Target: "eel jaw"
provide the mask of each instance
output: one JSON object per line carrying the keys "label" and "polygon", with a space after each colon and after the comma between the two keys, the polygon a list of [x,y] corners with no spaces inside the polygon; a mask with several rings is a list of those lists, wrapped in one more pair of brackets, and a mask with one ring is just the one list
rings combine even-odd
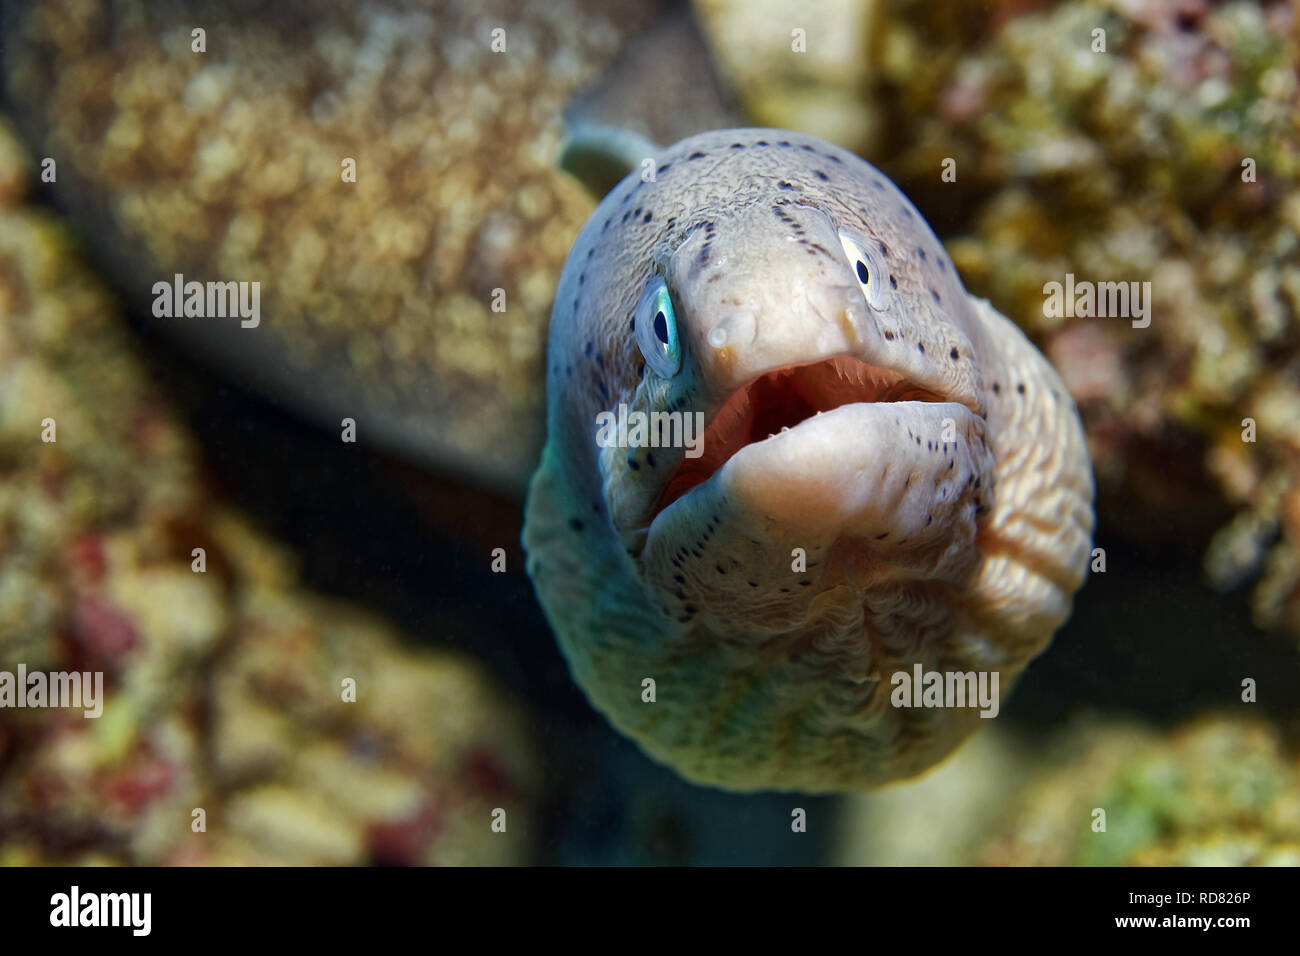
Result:
{"label": "eel jaw", "polygon": [[[793,584],[807,597],[843,583],[862,588],[899,580],[960,581],[976,565],[979,524],[992,508],[995,480],[993,455],[986,442],[986,420],[965,405],[918,386],[895,372],[841,356],[764,373],[728,398],[707,429],[703,456],[681,461],[663,488],[650,519],[629,551],[653,594],[681,596],[718,630],[754,625],[741,609],[768,608],[769,597],[790,591],[792,547],[807,553],[809,573]],[[724,619],[713,620],[714,608],[723,608]]]}
{"label": "eel jaw", "polygon": [[845,355],[767,371],[732,393],[706,427],[700,458],[684,458],[667,482],[651,515],[653,519],[694,488],[708,481],[736,455],[751,445],[779,441],[784,433],[801,427],[812,418],[848,405],[905,402],[945,403],[947,399],[891,370],[868,364],[852,356]]}

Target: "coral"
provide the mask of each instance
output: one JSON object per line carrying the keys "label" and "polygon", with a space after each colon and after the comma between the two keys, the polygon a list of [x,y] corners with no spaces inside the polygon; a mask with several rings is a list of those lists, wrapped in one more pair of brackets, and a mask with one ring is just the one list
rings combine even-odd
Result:
{"label": "coral", "polygon": [[[285,396],[326,423],[351,415],[364,435],[481,478],[520,488],[540,448],[546,315],[569,244],[594,204],[578,184],[557,170],[564,104],[655,11],[649,0],[539,0],[522,5],[509,0],[386,0],[363,3],[207,3],[200,0],[56,0],[17,7],[5,28],[8,101],[36,154],[58,160],[57,197],[68,206],[134,300],[147,308],[153,283],[179,272],[190,279],[261,282],[263,323],[251,331],[210,319],[176,327],[261,388]],[[205,29],[206,51],[194,52],[191,30]],[[345,158],[355,160],[355,182],[343,181]],[[493,308],[497,289],[504,291],[504,311]]]}
{"label": "coral", "polygon": [[[1090,728],[1070,740],[1076,754],[1031,778],[1000,825],[995,828],[975,856],[978,862],[994,865],[1300,865],[1300,766],[1283,749],[1275,729],[1256,721],[1216,715],[1163,735],[1121,723]],[[1092,829],[1097,808],[1105,811],[1105,832]]]}
{"label": "coral", "polygon": [[[24,201],[31,168],[7,126],[0,126],[0,671],[102,671],[105,701],[99,718],[62,708],[0,709],[0,861],[7,863],[509,863],[531,858],[529,823],[537,789],[533,752],[514,706],[473,663],[453,654],[415,646],[410,638],[340,602],[314,596],[299,586],[295,563],[206,488],[193,443],[135,354],[118,304],[85,266],[62,225]],[[492,810],[506,810],[507,832],[492,832]],[[192,830],[196,807],[205,810],[205,831]],[[346,678],[355,680],[355,702],[343,699]]]}

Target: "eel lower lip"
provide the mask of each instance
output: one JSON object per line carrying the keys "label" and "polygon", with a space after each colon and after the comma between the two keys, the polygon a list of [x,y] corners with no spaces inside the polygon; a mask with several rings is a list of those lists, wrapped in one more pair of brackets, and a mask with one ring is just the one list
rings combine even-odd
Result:
{"label": "eel lower lip", "polygon": [[[825,360],[773,370],[758,376],[733,394],[708,424],[703,441],[703,454],[698,459],[685,458],[665,486],[655,510],[656,516],[696,487],[708,481],[735,458],[753,448],[786,440],[791,433],[801,431],[838,409],[861,405],[912,403],[947,403],[946,398],[910,382],[898,373],[860,361],[853,356],[837,356]],[[841,438],[851,438],[851,432]]]}
{"label": "eel lower lip", "polygon": [[[649,528],[650,538],[681,520],[679,509],[700,500],[702,509],[714,510],[724,501],[744,510],[755,536],[767,534],[776,526],[794,530],[807,541],[839,533],[879,539],[884,528],[900,530],[896,538],[939,532],[942,516],[932,509],[957,507],[964,486],[975,474],[966,437],[976,416],[961,403],[908,401],[896,403],[861,402],[844,405],[816,416],[769,439],[743,446],[710,477],[658,512]],[[957,441],[939,442],[948,419],[954,423]]]}

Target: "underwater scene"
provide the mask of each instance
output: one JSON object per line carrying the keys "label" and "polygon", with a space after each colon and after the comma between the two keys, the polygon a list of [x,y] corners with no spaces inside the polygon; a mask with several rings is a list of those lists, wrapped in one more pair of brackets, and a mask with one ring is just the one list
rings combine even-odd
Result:
{"label": "underwater scene", "polygon": [[1300,865],[1300,7],[1285,0],[225,0],[2,0],[0,47],[0,866],[746,866],[1215,867]]}

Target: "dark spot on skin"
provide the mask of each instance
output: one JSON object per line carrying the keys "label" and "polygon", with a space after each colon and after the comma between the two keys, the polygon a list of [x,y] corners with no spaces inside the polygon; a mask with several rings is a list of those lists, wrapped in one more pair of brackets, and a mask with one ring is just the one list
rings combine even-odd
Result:
{"label": "dark spot on skin", "polygon": [[917,252],[920,258],[923,262],[927,260],[926,252],[922,249],[918,248]]}
{"label": "dark spot on skin", "polygon": [[647,453],[646,460],[647,466],[653,469],[656,465],[654,457],[652,453]]}
{"label": "dark spot on skin", "polygon": [[882,241],[878,240],[878,246],[881,252],[884,256],[888,257],[889,253],[889,249],[887,245]]}
{"label": "dark spot on skin", "polygon": [[951,472],[954,466],[954,461],[950,460],[948,468]]}
{"label": "dark spot on skin", "polygon": [[992,387],[995,394],[1000,394],[1000,384],[995,382]]}
{"label": "dark spot on skin", "polygon": [[795,188],[790,182],[786,181],[780,181],[778,184],[779,188],[785,190],[792,190]]}
{"label": "dark spot on skin", "polygon": [[829,178],[823,171],[819,170],[814,170],[814,175],[820,180],[824,182],[828,182]]}
{"label": "dark spot on skin", "polygon": [[769,145],[768,141],[764,140],[759,140],[755,142],[755,146],[765,147]]}
{"label": "dark spot on skin", "polygon": [[633,457],[629,457],[627,460],[629,467],[633,470],[639,470],[639,465]]}
{"label": "dark spot on skin", "polygon": [[830,153],[826,153],[825,156],[833,162],[837,163],[842,165],[842,161],[836,156]]}
{"label": "dark spot on skin", "polygon": [[758,586],[757,582],[751,581],[747,581],[748,585],[753,588],[757,588]]}
{"label": "dark spot on skin", "polygon": [[594,341],[588,341],[585,346],[584,350],[584,354],[589,358],[593,355],[594,349]]}
{"label": "dark spot on skin", "polygon": [[801,149],[808,152],[813,152],[815,151],[813,147],[807,144],[801,144]]}
{"label": "dark spot on skin", "polygon": [[694,605],[688,604],[684,606],[684,610],[687,614],[692,615],[696,614],[697,609]]}
{"label": "dark spot on skin", "polygon": [[593,246],[589,248],[587,255],[587,259],[592,259],[597,248]]}
{"label": "dark spot on skin", "polygon": [[569,525],[574,532],[581,532],[584,528],[584,524],[580,519],[574,518],[570,518]]}
{"label": "dark spot on skin", "polygon": [[803,580],[799,582],[800,586],[806,587],[811,585],[811,581],[807,580]]}
{"label": "dark spot on skin", "polygon": [[688,160],[694,160],[705,157],[705,153],[697,151],[691,154],[688,158]]}
{"label": "dark spot on skin", "polygon": [[876,540],[882,540],[888,536],[888,532],[886,532],[876,536]]}
{"label": "dark spot on skin", "polygon": [[959,356],[958,350],[956,348],[952,348],[950,352],[950,358],[955,361],[958,360]]}
{"label": "dark spot on skin", "polygon": [[787,588],[780,588],[780,592],[783,593],[789,593],[789,589]]}
{"label": "dark spot on skin", "polygon": [[680,574],[674,574],[673,579],[679,583],[685,583],[685,579],[683,575],[679,573]]}
{"label": "dark spot on skin", "polygon": [[645,363],[641,362],[638,368],[638,378],[644,378],[645,368]]}
{"label": "dark spot on skin", "polygon": [[725,575],[726,572],[720,564],[715,565],[717,573]]}
{"label": "dark spot on skin", "polygon": [[602,232],[606,230],[610,224],[610,220],[608,217],[604,222],[602,226]]}
{"label": "dark spot on skin", "polygon": [[581,286],[585,283],[585,272],[579,274],[578,284]]}
{"label": "dark spot on skin", "polygon": [[932,288],[930,292],[935,302],[938,303],[941,301],[940,296],[938,292]]}
{"label": "dark spot on skin", "polygon": [[888,341],[893,341],[895,337],[894,333],[890,330],[886,330],[884,333],[884,338]]}
{"label": "dark spot on skin", "polygon": [[1023,383],[1017,385],[1017,392],[1022,395],[1025,394],[1025,387]]}
{"label": "dark spot on skin", "polygon": [[921,354],[925,354],[925,348],[923,344],[918,343],[918,349]]}
{"label": "dark spot on skin", "polygon": [[731,149],[736,150],[742,149],[744,148],[743,144],[737,142],[731,144],[730,147]]}
{"label": "dark spot on skin", "polygon": [[778,146],[787,148],[791,146],[791,142],[784,140],[778,142]]}
{"label": "dark spot on skin", "polygon": [[652,215],[650,212],[646,212],[642,220],[643,224],[649,224],[652,220]]}
{"label": "dark spot on skin", "polygon": [[627,223],[631,217],[632,213],[630,211],[624,213],[621,219],[622,223]]}
{"label": "dark spot on skin", "polygon": [[933,520],[932,515],[928,515],[927,518],[926,526],[929,526]]}
{"label": "dark spot on skin", "polygon": [[889,277],[890,284],[892,289],[897,289],[897,282],[895,277],[891,274]]}
{"label": "dark spot on skin", "polygon": [[661,174],[665,172],[670,168],[671,164],[663,164],[657,168],[656,173]]}

